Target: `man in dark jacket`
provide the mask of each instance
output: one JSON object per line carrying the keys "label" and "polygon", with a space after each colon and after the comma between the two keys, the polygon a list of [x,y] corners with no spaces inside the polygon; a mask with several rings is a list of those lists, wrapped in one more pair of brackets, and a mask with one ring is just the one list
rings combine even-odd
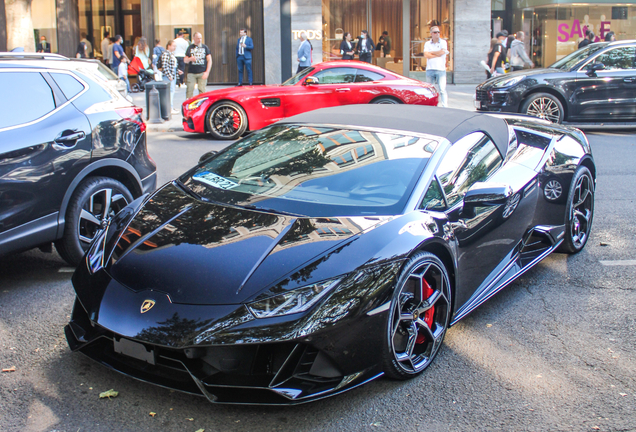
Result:
{"label": "man in dark jacket", "polygon": [[375,45],[373,41],[369,36],[367,30],[362,30],[361,34],[362,35],[358,37],[358,41],[356,47],[356,51],[359,56],[359,60],[364,62],[371,63],[372,55],[375,49]]}
{"label": "man in dark jacket", "polygon": [[584,47],[592,43],[593,43],[594,39],[595,39],[595,35],[592,31],[588,30],[586,30],[586,38],[581,41],[578,46],[579,49]]}

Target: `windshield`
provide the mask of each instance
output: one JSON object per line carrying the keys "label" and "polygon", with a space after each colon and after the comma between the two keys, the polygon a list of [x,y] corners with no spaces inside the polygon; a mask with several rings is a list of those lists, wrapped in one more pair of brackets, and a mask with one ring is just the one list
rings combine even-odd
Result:
{"label": "windshield", "polygon": [[295,85],[305,77],[309,75],[310,73],[314,71],[315,68],[311,67],[303,70],[298,73],[283,83],[283,85]]}
{"label": "windshield", "polygon": [[294,125],[274,125],[235,143],[180,178],[183,185],[202,198],[220,203],[313,217],[392,215],[401,213],[426,163],[437,147],[439,138],[335,128]]}
{"label": "windshield", "polygon": [[594,53],[603,48],[608,44],[606,43],[594,43],[596,44],[591,44],[570,54],[558,61],[551,65],[550,68],[555,68],[563,70],[570,70],[574,66]]}

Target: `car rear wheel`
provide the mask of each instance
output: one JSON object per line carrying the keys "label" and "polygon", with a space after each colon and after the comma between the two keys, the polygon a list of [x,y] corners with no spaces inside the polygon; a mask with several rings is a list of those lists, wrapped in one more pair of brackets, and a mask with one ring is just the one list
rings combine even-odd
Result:
{"label": "car rear wheel", "polygon": [[107,177],[89,177],[82,182],[73,193],[67,210],[63,237],[56,242],[56,248],[63,259],[70,264],[75,266],[79,264],[85,252],[88,248],[105,221],[112,217],[133,200],[132,194],[121,182]]}
{"label": "car rear wheel", "polygon": [[547,120],[553,123],[561,123],[564,119],[564,110],[563,106],[557,97],[547,93],[537,93],[530,96],[524,103],[522,107],[522,113],[532,116]]}
{"label": "car rear wheel", "polygon": [[566,211],[565,230],[564,239],[559,249],[560,252],[572,254],[580,252],[584,247],[588,240],[590,234],[593,217],[594,207],[594,183],[593,178],[588,168],[582,166],[577,169],[573,178],[569,192]]}
{"label": "car rear wheel", "polygon": [[371,102],[373,104],[399,104],[401,103],[397,100],[389,97],[381,97],[376,99]]}
{"label": "car rear wheel", "polygon": [[215,103],[208,112],[206,119],[208,130],[215,139],[226,140],[232,140],[237,139],[247,130],[247,115],[240,105],[229,101]]}
{"label": "car rear wheel", "polygon": [[386,375],[391,378],[404,380],[415,377],[430,365],[440,349],[450,321],[451,305],[451,294],[448,273],[440,259],[428,252],[420,252],[412,257],[404,267],[395,290],[387,323],[386,342],[383,362]]}

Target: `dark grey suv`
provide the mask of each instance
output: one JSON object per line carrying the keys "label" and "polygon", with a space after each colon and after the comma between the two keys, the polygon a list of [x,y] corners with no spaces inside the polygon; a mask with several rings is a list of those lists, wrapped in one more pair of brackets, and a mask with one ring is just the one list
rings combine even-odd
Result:
{"label": "dark grey suv", "polygon": [[[74,265],[78,263],[103,223],[137,197],[156,188],[156,165],[147,153],[145,126],[142,116],[142,110],[129,102],[117,91],[99,80],[78,61],[52,56],[2,53],[0,57],[0,255],[41,246],[46,251],[54,241],[57,250],[66,261]],[[69,67],[69,62],[76,62],[78,67]]]}

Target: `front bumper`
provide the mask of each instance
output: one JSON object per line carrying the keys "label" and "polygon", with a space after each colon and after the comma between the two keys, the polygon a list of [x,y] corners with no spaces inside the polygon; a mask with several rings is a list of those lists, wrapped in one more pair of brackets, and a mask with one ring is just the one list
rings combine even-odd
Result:
{"label": "front bumper", "polygon": [[506,112],[515,113],[519,112],[520,103],[520,99],[516,93],[506,89],[485,88],[478,86],[475,93],[474,100],[475,108],[479,111],[502,112]]}

